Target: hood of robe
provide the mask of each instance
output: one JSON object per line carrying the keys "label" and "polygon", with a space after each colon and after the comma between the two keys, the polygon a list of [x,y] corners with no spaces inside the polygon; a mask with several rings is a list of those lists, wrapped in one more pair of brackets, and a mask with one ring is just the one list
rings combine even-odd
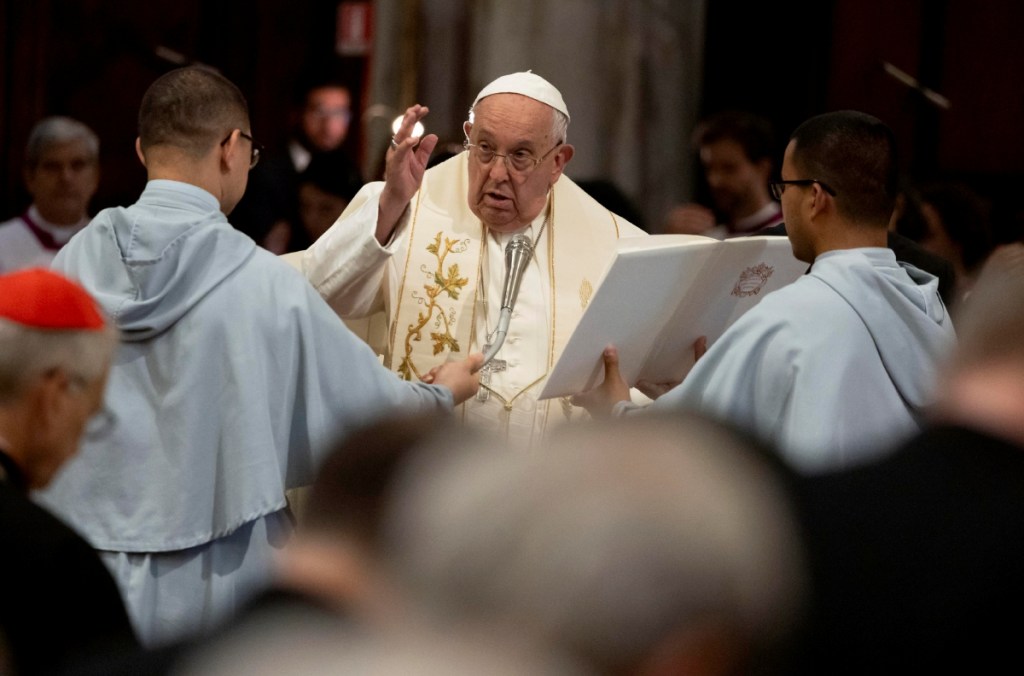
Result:
{"label": "hood of robe", "polygon": [[[255,243],[234,229],[220,210],[219,202],[211,193],[190,184],[165,180],[151,180],[138,201],[132,206],[105,209],[96,216],[89,226],[75,236],[76,246],[63,248],[53,265],[75,279],[88,280],[88,287],[122,333],[123,341],[136,341],[150,339],[166,331],[208,293],[245,263],[256,251]],[[145,213],[148,224],[166,222],[166,227],[135,228],[139,213]]]}
{"label": "hood of robe", "polygon": [[[934,395],[934,378],[922,377],[922,374],[933,374],[937,363],[943,362],[955,343],[955,333],[947,310],[938,294],[938,278],[911,265],[897,261],[893,252],[886,248],[863,248],[852,250],[837,250],[820,255],[814,262],[813,273],[846,300],[862,320],[873,339],[885,369],[902,398],[917,410],[932,402]],[[843,265],[833,265],[841,256]]]}

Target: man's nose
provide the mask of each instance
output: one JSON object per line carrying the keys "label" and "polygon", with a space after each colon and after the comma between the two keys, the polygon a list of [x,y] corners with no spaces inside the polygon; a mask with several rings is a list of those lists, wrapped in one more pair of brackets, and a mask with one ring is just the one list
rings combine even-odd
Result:
{"label": "man's nose", "polygon": [[490,178],[497,181],[506,180],[509,176],[508,167],[506,163],[506,158],[496,155],[491,164],[489,174]]}

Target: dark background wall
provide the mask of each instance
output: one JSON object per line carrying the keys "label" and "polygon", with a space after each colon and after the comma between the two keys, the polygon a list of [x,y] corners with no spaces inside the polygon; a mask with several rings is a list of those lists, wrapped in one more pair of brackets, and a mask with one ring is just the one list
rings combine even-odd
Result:
{"label": "dark background wall", "polygon": [[[173,68],[198,61],[216,68],[241,87],[250,104],[253,130],[259,141],[270,147],[283,144],[287,136],[290,105],[299,75],[309,66],[331,62],[352,82],[358,107],[365,74],[366,58],[334,59],[336,3],[332,1],[230,0],[181,0],[153,3],[126,0],[0,0],[0,15],[4,28],[0,42],[0,159],[0,208],[2,218],[23,208],[27,200],[20,183],[24,144],[33,123],[45,115],[66,113],[89,124],[101,136],[101,184],[93,208],[133,202],[146,181],[133,149],[137,129],[135,118],[143,92],[155,78]],[[349,139],[358,153],[358,118]]]}
{"label": "dark background wall", "polygon": [[[824,111],[853,108],[878,116],[894,129],[900,144],[902,169],[914,182],[945,178],[962,180],[991,201],[1001,239],[1020,238],[1023,214],[1018,188],[1024,180],[1024,51],[1020,47],[1020,31],[1024,24],[1024,3],[1007,0],[868,0],[798,1],[756,4],[737,0],[711,0],[708,5],[702,112],[707,113],[730,108],[749,109],[767,116],[777,128],[779,158],[789,132],[805,118]],[[916,90],[885,73],[886,61],[951,100],[949,109],[940,108]]]}
{"label": "dark background wall", "polygon": [[[1016,189],[1024,175],[1024,51],[1018,47],[1020,26],[1024,26],[1024,4],[1008,0],[798,0],[772,3],[708,0],[703,90],[694,93],[704,113],[740,107],[764,114],[776,124],[780,151],[790,130],[808,116],[834,108],[856,108],[880,116],[894,128],[900,141],[905,172],[915,178],[953,177],[963,179],[994,201],[1005,239],[1015,235],[1021,215]],[[93,208],[133,202],[145,179],[134,155],[135,115],[142,92],[155,77],[180,63],[198,61],[214,66],[240,85],[251,103],[254,133],[266,146],[280,145],[286,139],[289,106],[296,80],[306,67],[334,60],[337,0],[179,0],[173,3],[144,3],[127,0],[0,0],[0,56],[0,217],[8,217],[26,206],[20,178],[24,141],[34,121],[47,114],[70,114],[93,126],[102,138],[102,181]],[[951,100],[951,108],[943,110],[884,72],[882,62],[891,63]],[[351,78],[359,107],[372,57],[336,59],[337,67]],[[355,116],[350,150],[359,155],[359,119]],[[411,9],[429,4],[429,0],[409,0]]]}

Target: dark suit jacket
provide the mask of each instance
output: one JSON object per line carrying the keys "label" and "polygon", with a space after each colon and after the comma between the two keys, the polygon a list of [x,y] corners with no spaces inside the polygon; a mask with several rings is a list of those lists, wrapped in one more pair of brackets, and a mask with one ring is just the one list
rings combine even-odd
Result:
{"label": "dark suit jacket", "polygon": [[[888,236],[888,247],[893,250],[898,260],[908,263],[937,277],[939,281],[939,293],[948,308],[952,302],[956,279],[955,272],[951,263],[945,259],[929,252],[912,240],[898,233],[889,231]],[[783,222],[756,234],[765,235],[788,236]]]}
{"label": "dark suit jacket", "polygon": [[138,644],[115,582],[92,548],[66,525],[28,499],[16,468],[7,456],[0,452],[0,464],[4,470],[0,479],[0,630],[17,674],[50,674],[109,650]]}
{"label": "dark suit jacket", "polygon": [[1024,448],[979,432],[957,427],[942,427],[923,432],[890,457],[873,464],[828,475],[802,478],[798,494],[809,551],[815,591],[807,641],[805,673],[954,673],[967,664],[971,673],[996,673],[983,665],[1020,663],[1019,644],[1024,625]]}

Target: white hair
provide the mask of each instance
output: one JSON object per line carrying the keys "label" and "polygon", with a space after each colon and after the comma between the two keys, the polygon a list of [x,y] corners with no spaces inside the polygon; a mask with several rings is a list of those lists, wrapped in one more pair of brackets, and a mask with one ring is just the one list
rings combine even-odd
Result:
{"label": "white hair", "polygon": [[97,161],[99,156],[99,138],[91,128],[79,121],[68,117],[52,116],[39,121],[33,128],[30,133],[26,148],[26,166],[31,169],[37,168],[46,150],[56,144],[79,140],[83,142],[92,161]]}
{"label": "white hair", "polygon": [[0,317],[0,403],[11,401],[21,395],[27,385],[48,372],[59,368],[90,383],[102,377],[108,369],[118,341],[118,331],[108,323],[102,330],[48,330],[31,328]]}
{"label": "white hair", "polygon": [[790,638],[800,614],[806,580],[797,527],[777,477],[742,443],[721,428],[698,418],[670,419],[646,417],[571,429],[537,454],[487,452],[478,446],[451,455],[428,447],[398,485],[396,505],[384,538],[397,578],[442,618],[473,624],[497,621],[534,633],[606,672],[627,670],[654,653],[662,641],[710,621],[721,622],[742,639],[754,658],[768,658]]}
{"label": "white hair", "polygon": [[[567,142],[567,131],[569,123],[569,118],[559,110],[546,106],[551,110],[553,119],[551,131],[552,137],[556,142],[563,143]],[[467,121],[471,126],[474,122],[475,112],[475,106],[470,106]]]}

